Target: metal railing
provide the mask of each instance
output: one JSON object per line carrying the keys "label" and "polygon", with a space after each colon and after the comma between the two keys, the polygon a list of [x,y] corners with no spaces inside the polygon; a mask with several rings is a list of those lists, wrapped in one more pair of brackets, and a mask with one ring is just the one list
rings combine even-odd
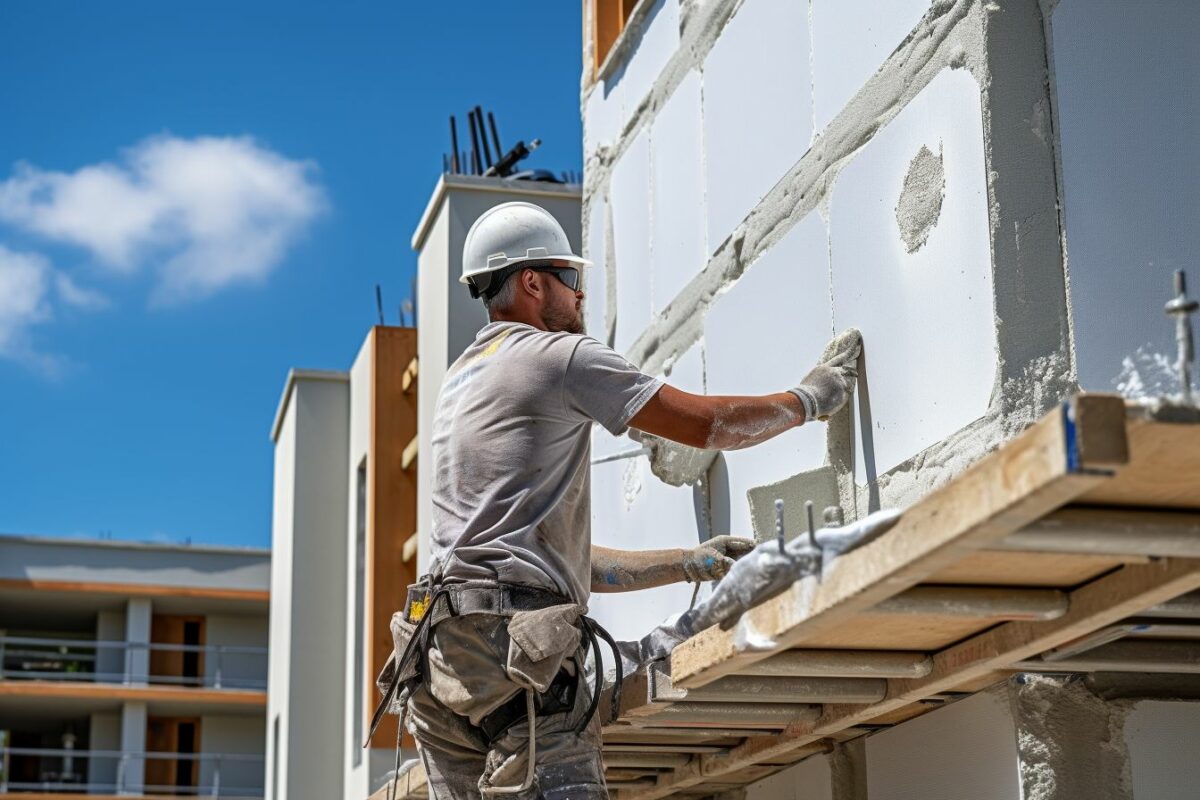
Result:
{"label": "metal railing", "polygon": [[[131,684],[146,683],[213,688],[265,689],[267,684],[267,648],[229,645],[210,645],[206,646],[15,636],[0,636],[0,679],[40,679]],[[196,654],[205,658],[204,668],[193,675],[151,673],[150,654],[157,653]],[[106,657],[113,652],[120,653],[112,658]]]}
{"label": "metal railing", "polygon": [[[225,800],[256,800],[264,795],[262,780],[264,759],[262,755],[212,753],[188,754],[161,752],[128,753],[122,751],[0,747],[0,795],[39,792],[94,794],[167,795],[196,798],[221,798]],[[168,771],[176,775],[174,783],[150,783],[154,772],[162,772],[162,762],[172,762]],[[178,767],[181,763],[190,766],[181,784]],[[30,772],[37,774],[35,781],[27,779]]]}

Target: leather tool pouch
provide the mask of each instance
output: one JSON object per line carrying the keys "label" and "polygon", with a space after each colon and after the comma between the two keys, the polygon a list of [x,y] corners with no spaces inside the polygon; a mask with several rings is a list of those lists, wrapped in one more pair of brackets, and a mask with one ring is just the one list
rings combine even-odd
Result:
{"label": "leather tool pouch", "polygon": [[[398,612],[393,615],[390,625],[393,642],[393,652],[375,681],[381,693],[386,693],[395,676],[396,669],[412,638],[417,626],[407,620],[405,612]],[[417,676],[418,659],[410,658],[398,680],[403,684]],[[395,699],[392,703],[392,707],[388,709],[388,713],[399,713],[403,705],[402,701]]]}
{"label": "leather tool pouch", "polygon": [[530,688],[539,693],[546,692],[558,674],[564,660],[574,654],[580,643],[582,634],[578,619],[587,609],[575,604],[562,604],[535,610],[515,612],[508,624],[509,644],[505,669],[510,680],[525,688]]}

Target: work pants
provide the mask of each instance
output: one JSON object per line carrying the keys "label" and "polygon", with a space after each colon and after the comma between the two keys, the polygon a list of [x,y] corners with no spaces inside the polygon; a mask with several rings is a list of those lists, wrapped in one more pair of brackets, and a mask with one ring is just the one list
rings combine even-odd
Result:
{"label": "work pants", "polygon": [[[504,668],[510,646],[506,618],[494,615],[472,614],[444,619],[431,631],[427,678],[408,701],[410,728],[426,771],[433,800],[480,800],[482,787],[518,786],[524,782],[527,768],[529,725],[524,715],[491,743],[478,725],[483,718],[524,690],[509,679]],[[603,775],[598,714],[580,734],[575,731],[590,705],[591,695],[587,682],[579,684],[571,710],[536,717],[535,784],[522,794],[496,795],[501,800],[608,800]],[[581,669],[587,649],[582,645],[564,665]]]}

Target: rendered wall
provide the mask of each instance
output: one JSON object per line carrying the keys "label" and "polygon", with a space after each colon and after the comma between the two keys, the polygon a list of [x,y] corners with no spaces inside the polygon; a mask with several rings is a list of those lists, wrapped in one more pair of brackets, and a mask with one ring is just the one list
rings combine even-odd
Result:
{"label": "rendered wall", "polygon": [[[342,688],[345,717],[340,746],[345,768],[342,796],[348,798],[368,797],[370,793],[369,751],[361,748],[361,729],[364,701],[363,694],[374,700],[376,693],[373,682],[365,679],[366,668],[364,651],[368,640],[364,607],[366,574],[359,574],[357,561],[361,558],[364,568],[366,563],[365,540],[360,554],[357,540],[358,520],[357,478],[358,468],[368,456],[371,430],[371,370],[373,337],[367,336],[349,372],[349,424],[348,457],[343,473],[348,499],[346,516],[342,529],[342,545],[345,550],[346,581],[345,620],[347,635],[344,667],[346,680]],[[360,676],[356,691],[356,666]]]}
{"label": "rendered wall", "polygon": [[[695,495],[703,513],[687,515],[688,490],[659,485],[640,458],[597,465],[593,471],[593,533],[598,544],[679,547],[711,534],[756,532],[747,490],[782,481],[789,527],[796,529],[803,499],[838,500],[852,518],[874,508],[904,506],[947,480],[1048,410],[1074,387],[1074,379],[1044,21],[1038,0],[928,2],[924,0],[759,0],[701,4],[662,0],[640,4],[598,80],[583,76],[585,253],[599,265],[587,282],[588,329],[652,374],[690,363],[686,380],[712,394],[771,393],[797,384],[836,332],[852,326],[864,331],[865,357],[855,405],[824,425],[805,426],[757,448],[722,454]],[[686,591],[639,598],[643,619],[631,624],[623,612],[634,600],[596,599],[592,610],[624,629],[655,621],[686,606]],[[598,433],[594,455],[631,449],[631,442],[608,442]]]}
{"label": "rendered wall", "polygon": [[[350,393],[344,376],[325,372],[314,378],[292,373],[275,434],[275,468],[272,531],[272,568],[267,725],[279,717],[279,742],[268,736],[265,784],[269,798],[337,797],[343,790],[344,699],[346,636],[346,554],[342,535],[347,513],[346,471]],[[271,775],[278,775],[279,785],[275,786]]]}

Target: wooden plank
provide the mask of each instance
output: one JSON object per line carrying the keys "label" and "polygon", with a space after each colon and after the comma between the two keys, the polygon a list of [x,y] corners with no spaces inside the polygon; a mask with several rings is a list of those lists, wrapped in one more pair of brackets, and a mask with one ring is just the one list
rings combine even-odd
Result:
{"label": "wooden plank", "polygon": [[[373,690],[375,677],[381,672],[395,647],[390,632],[391,616],[405,605],[407,585],[416,581],[416,563],[403,558],[403,542],[417,527],[416,470],[408,470],[401,444],[417,437],[417,396],[404,391],[402,384],[403,368],[417,357],[417,331],[412,328],[374,326],[370,338],[370,425],[366,460],[355,465],[356,479],[366,483],[355,491],[366,493],[351,502],[361,502],[360,511],[365,511],[362,628],[352,630],[348,647],[363,646],[359,677],[366,688],[358,699],[361,728],[355,735],[365,739],[378,694]],[[373,741],[380,743],[395,742],[397,717],[389,714],[382,721]],[[404,746],[416,746],[411,737],[405,733]]]}
{"label": "wooden plank", "polygon": [[987,550],[974,553],[930,576],[926,582],[933,584],[1042,587],[1068,588],[1082,584],[1126,563],[1144,563],[1149,559],[1145,556],[1114,556],[1085,554]]}
{"label": "wooden plank", "polygon": [[855,678],[748,676],[728,676],[705,686],[694,689],[677,688],[672,685],[669,673],[660,665],[651,665],[648,702],[652,704],[648,713],[652,713],[656,704],[690,701],[695,702],[768,703],[877,702],[885,697],[886,683],[883,678]]}
{"label": "wooden plank", "polygon": [[[1194,511],[1117,509],[1107,507],[1071,506],[1060,510],[1007,537],[996,545],[997,549],[1100,555],[1200,558],[1200,514]],[[1200,486],[1200,473],[1192,479]],[[1200,496],[1193,500],[1200,507]]]}
{"label": "wooden plank", "polygon": [[[1185,422],[1171,422],[1148,419],[1132,419],[1127,426],[1131,469],[1123,470],[1114,480],[1096,487],[1078,499],[1085,504],[1139,507],[1195,509],[1200,507],[1200,492],[1197,488],[1200,472],[1200,416]],[[1138,414],[1140,410],[1134,409],[1129,413]]]}
{"label": "wooden plank", "polygon": [[923,652],[916,652],[795,649],[781,652],[761,661],[746,665],[734,674],[751,676],[812,677],[920,677],[928,673],[932,666],[932,660]]}
{"label": "wooden plank", "polygon": [[[684,687],[700,686],[777,652],[837,628],[864,611],[1070,501],[1110,477],[1106,471],[1124,450],[1124,405],[1118,397],[1082,395],[1047,416],[994,453],[982,459],[949,484],[911,506],[893,529],[867,546],[841,557],[822,582],[812,577],[796,583],[786,592],[748,611],[731,631],[713,627],[680,644],[671,658],[673,682]],[[1083,458],[1082,453],[1096,454],[1097,465]],[[1121,410],[1114,423],[1113,404]]]}
{"label": "wooden plank", "polygon": [[1143,565],[1130,565],[1071,592],[1069,611],[1057,620],[1007,622],[933,656],[934,666],[929,675],[919,679],[890,679],[887,699],[871,706],[827,705],[815,724],[796,723],[779,735],[751,737],[724,755],[701,756],[699,768],[693,764],[658,782],[654,789],[636,793],[637,800],[652,800],[672,794],[679,788],[688,787],[738,770],[764,759],[771,759],[851,726],[864,724],[929,697],[1031,657],[1145,609],[1200,587],[1200,560],[1164,559]]}

